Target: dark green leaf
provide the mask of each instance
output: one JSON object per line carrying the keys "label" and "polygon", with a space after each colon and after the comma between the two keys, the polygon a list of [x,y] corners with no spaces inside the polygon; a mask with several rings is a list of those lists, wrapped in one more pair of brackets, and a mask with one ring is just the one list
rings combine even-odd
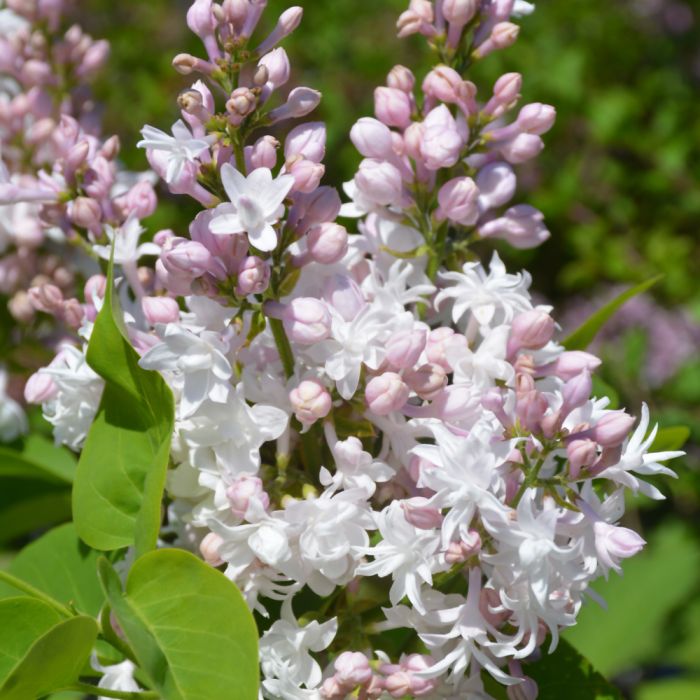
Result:
{"label": "dark green leaf", "polygon": [[93,619],[83,616],[64,620],[50,607],[38,600],[24,597],[0,600],[0,697],[4,700],[33,700],[53,691],[66,687],[75,682],[88,659],[98,632],[97,624]]}
{"label": "dark green leaf", "polygon": [[256,700],[258,689],[258,632],[253,618],[240,592],[226,577],[191,554],[182,550],[168,549],[151,552],[138,559],[131,570],[124,591],[116,573],[107,560],[102,558],[99,563],[100,576],[105,592],[115,614],[150,683],[167,700],[207,700],[224,695],[231,700]]}
{"label": "dark green leaf", "polygon": [[[10,573],[37,588],[61,603],[74,605],[79,611],[91,616],[97,616],[104,600],[104,596],[96,572],[98,554],[81,542],[76,533],[73,524],[65,524],[49,532],[23,549],[14,560],[9,569]],[[0,585],[0,595],[16,595],[16,590]]]}
{"label": "dark green leaf", "polygon": [[605,700],[622,700],[622,694],[593,668],[590,662],[578,653],[574,647],[565,640],[560,640],[554,654],[547,654],[545,650],[541,659],[524,667],[525,673],[537,682],[539,689],[538,700]]}
{"label": "dark green leaf", "polygon": [[602,328],[625,303],[634,297],[647,291],[663,277],[659,275],[627,290],[593,314],[583,325],[566,338],[562,343],[567,350],[585,350],[593,341],[598,333]]}
{"label": "dark green leaf", "polygon": [[73,512],[78,534],[89,546],[102,550],[113,550],[135,544],[138,555],[155,547],[161,519],[161,501],[165,483],[174,418],[174,408],[172,394],[159,373],[143,370],[138,364],[139,357],[126,337],[117,300],[113,291],[113,267],[111,263],[104,305],[96,321],[87,352],[88,363],[106,382],[99,409],[86,441],[78,466],[73,492]]}

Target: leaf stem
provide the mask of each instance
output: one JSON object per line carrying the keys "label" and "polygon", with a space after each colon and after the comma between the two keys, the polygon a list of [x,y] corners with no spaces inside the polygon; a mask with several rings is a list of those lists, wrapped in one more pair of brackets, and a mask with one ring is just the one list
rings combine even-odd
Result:
{"label": "leaf stem", "polygon": [[70,609],[33,586],[6,572],[0,571],[0,580],[12,587],[44,602],[66,618],[71,618],[75,616]]}

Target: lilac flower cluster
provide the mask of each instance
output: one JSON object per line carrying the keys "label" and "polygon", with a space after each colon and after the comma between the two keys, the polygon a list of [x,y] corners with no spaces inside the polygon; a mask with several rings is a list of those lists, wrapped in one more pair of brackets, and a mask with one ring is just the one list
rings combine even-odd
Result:
{"label": "lilac flower cluster", "polygon": [[[261,617],[260,659],[266,699],[416,698],[486,698],[482,670],[509,687],[509,696],[535,698],[537,690],[520,665],[546,642],[553,649],[562,629],[574,624],[591,582],[615,570],[645,544],[638,534],[620,524],[626,490],[662,497],[643,477],[673,473],[661,463],[681,453],[649,453],[655,435],[645,406],[638,424],[627,412],[608,410],[608,399],[592,397],[591,376],[601,362],[590,353],[566,351],[556,340],[551,308],[533,304],[528,273],[509,273],[496,253],[486,266],[469,249],[473,239],[501,238],[520,248],[539,244],[548,236],[541,214],[526,204],[509,205],[516,192],[513,166],[537,155],[555,115],[551,107],[531,103],[506,123],[518,100],[521,76],[508,73],[483,99],[462,75],[470,64],[514,43],[519,29],[511,20],[534,9],[515,0],[413,0],[398,22],[399,34],[422,33],[441,60],[418,89],[412,72],[398,65],[375,95],[375,118],[360,119],[350,136],[363,157],[344,206],[335,190],[322,185],[325,127],[312,121],[296,124],[283,139],[278,124],[308,116],[321,96],[307,87],[288,88],[291,67],[280,41],[298,26],[302,12],[295,6],[282,14],[270,35],[256,37],[266,0],[194,0],[187,23],[203,42],[207,58],[179,55],[173,65],[198,79],[178,98],[182,116],[169,134],[148,125],[141,133],[149,161],[173,193],[191,196],[203,206],[184,237],[160,230],[150,244],[140,244],[138,220],[104,221],[105,199],[87,239],[98,256],[107,258],[109,238],[124,275],[118,287],[131,338],[144,368],[161,372],[177,398],[166,540],[199,549],[206,562],[224,569]],[[103,383],[73,346],[32,378],[29,393],[55,425],[57,440],[79,450],[95,411]],[[383,651],[388,630],[408,629],[405,653],[392,658]],[[104,280],[94,277],[88,290],[90,309],[100,305]],[[158,253],[153,274],[137,269],[140,255]],[[359,218],[359,233],[349,233],[336,218]],[[92,313],[84,315],[80,335],[90,338]],[[315,593],[318,606],[304,604]]]}

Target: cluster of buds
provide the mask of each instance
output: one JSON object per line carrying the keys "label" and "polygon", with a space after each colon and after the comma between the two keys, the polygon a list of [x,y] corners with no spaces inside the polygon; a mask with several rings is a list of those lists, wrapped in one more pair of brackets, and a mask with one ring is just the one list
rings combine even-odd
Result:
{"label": "cluster of buds", "polygon": [[[509,19],[532,8],[515,0],[413,0],[399,22],[400,34],[422,33],[439,54],[440,64],[427,75],[417,95],[413,73],[397,66],[375,96],[375,118],[361,119],[350,135],[364,159],[347,191],[353,201],[343,206],[335,190],[322,185],[325,127],[314,122],[297,125],[281,140],[279,121],[308,115],[320,96],[309,88],[295,88],[278,107],[272,97],[290,76],[287,55],[276,44],[299,24],[300,8],[284,11],[270,35],[254,40],[266,0],[194,0],[187,23],[203,41],[206,57],[177,56],[174,67],[199,79],[178,100],[183,115],[169,134],[147,125],[142,131],[149,161],[173,193],[192,197],[203,206],[184,236],[161,230],[146,244],[135,213],[122,220],[98,197],[102,218],[85,235],[94,255],[107,258],[113,243],[127,330],[144,369],[161,372],[175,396],[176,415],[168,480],[168,528],[177,545],[192,547],[238,585],[250,607],[260,613],[261,694],[266,698],[487,698],[482,673],[508,686],[510,698],[536,698],[537,688],[519,664],[575,622],[590,584],[642,549],[642,537],[620,524],[626,490],[661,496],[642,476],[673,473],[661,463],[680,453],[653,453],[647,407],[630,437],[635,419],[593,395],[591,376],[601,362],[590,353],[566,351],[558,342],[550,307],[533,305],[528,273],[509,274],[496,252],[486,267],[468,249],[473,238],[502,238],[517,247],[534,247],[548,236],[540,213],[526,205],[504,208],[515,194],[514,165],[536,155],[555,114],[550,106],[527,104],[509,125],[504,120],[519,98],[520,75],[504,75],[484,104],[462,73],[472,62],[512,43],[518,31]],[[79,451],[95,414],[102,385],[78,348],[67,348],[30,380],[26,397],[41,404],[58,440]],[[80,334],[88,339],[105,278],[97,275],[87,283]],[[58,197],[43,205],[57,223],[69,219],[77,198]],[[43,308],[65,309],[54,288],[31,292]],[[361,218],[358,233],[349,233],[337,216]],[[153,270],[137,266],[145,254],[158,257]]]}

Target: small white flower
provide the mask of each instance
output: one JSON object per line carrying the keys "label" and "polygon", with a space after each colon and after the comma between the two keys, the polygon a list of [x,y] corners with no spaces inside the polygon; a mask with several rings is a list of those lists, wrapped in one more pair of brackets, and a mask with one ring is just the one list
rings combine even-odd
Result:
{"label": "small white flower", "polygon": [[94,245],[93,250],[101,259],[110,260],[113,245],[114,245],[114,263],[125,266],[136,265],[141,257],[147,255],[159,255],[161,251],[160,245],[150,242],[139,244],[140,237],[145,232],[137,219],[129,218],[121,227],[116,229],[109,225],[105,226],[105,233],[109,241],[109,245]]}
{"label": "small white flower", "polygon": [[167,160],[166,182],[170,184],[176,181],[180,176],[186,164],[193,161],[210,147],[216,137],[212,136],[201,138],[194,138],[188,127],[182,120],[178,120],[172,127],[172,136],[158,129],[147,125],[141,131],[143,138],[136,146],[156,151],[164,151],[168,153]]}
{"label": "small white flower", "polygon": [[257,168],[246,177],[229,164],[224,164],[221,169],[221,179],[231,203],[220,204],[215,210],[210,226],[211,233],[219,234],[247,233],[250,243],[261,251],[272,251],[277,245],[277,235],[273,226],[284,214],[283,202],[294,184],[294,176],[286,174],[273,179],[271,171],[266,168]]}

